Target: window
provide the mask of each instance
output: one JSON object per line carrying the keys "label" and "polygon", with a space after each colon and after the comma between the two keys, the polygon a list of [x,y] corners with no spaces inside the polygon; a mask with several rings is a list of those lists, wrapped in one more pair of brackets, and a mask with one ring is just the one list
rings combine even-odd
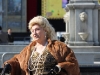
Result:
{"label": "window", "polygon": [[27,27],[25,26],[27,26],[26,21],[26,0],[2,0],[2,8],[4,12],[3,11],[2,18],[2,25],[3,31],[7,31],[8,28],[11,28],[13,32],[26,32],[27,31]]}

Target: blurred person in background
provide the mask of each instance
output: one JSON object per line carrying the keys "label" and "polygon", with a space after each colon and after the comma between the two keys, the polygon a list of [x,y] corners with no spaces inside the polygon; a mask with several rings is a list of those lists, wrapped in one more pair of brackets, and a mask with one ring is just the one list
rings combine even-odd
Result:
{"label": "blurred person in background", "polygon": [[2,31],[2,27],[0,25],[0,44],[8,44],[8,38],[7,33]]}
{"label": "blurred person in background", "polygon": [[57,32],[57,34],[56,32],[58,40],[62,41],[60,42],[65,42],[65,38],[62,36],[61,32]]}
{"label": "blurred person in background", "polygon": [[9,43],[13,43],[14,42],[14,38],[12,34],[12,30],[10,28],[7,30],[8,34],[8,41]]}

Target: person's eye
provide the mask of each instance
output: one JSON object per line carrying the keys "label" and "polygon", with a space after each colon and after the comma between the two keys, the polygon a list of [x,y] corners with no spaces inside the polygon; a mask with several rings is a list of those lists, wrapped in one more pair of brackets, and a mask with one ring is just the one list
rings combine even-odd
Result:
{"label": "person's eye", "polygon": [[30,31],[32,32],[36,31],[40,31],[41,29],[40,28],[36,28],[36,29]]}
{"label": "person's eye", "polygon": [[41,29],[39,28],[36,29],[37,31]]}

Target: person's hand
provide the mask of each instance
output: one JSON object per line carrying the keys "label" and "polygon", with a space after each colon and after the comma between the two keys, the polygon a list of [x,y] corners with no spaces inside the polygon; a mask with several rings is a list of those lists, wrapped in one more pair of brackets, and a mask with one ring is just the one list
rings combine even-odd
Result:
{"label": "person's hand", "polygon": [[5,73],[8,73],[8,75],[11,71],[11,65],[7,63],[8,64],[5,64],[3,69],[1,73],[1,75],[5,75]]}
{"label": "person's hand", "polygon": [[58,74],[59,70],[60,69],[56,66],[52,69],[51,69],[47,75],[54,75]]}

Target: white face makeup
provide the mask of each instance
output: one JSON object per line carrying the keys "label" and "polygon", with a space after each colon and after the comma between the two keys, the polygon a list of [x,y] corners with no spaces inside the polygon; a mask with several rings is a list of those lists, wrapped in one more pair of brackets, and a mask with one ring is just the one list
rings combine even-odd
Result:
{"label": "white face makeup", "polygon": [[45,37],[46,35],[44,30],[43,29],[43,28],[36,24],[36,25],[33,26],[31,30],[31,36],[34,41],[40,41],[46,38]]}

